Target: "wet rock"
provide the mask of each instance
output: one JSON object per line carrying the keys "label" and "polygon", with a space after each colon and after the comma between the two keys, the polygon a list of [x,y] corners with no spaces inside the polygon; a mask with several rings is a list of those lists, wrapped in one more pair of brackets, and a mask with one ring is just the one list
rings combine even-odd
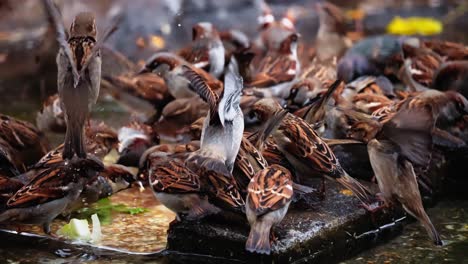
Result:
{"label": "wet rock", "polygon": [[[343,260],[359,252],[397,235],[401,230],[401,221],[392,225],[393,221],[402,216],[402,212],[379,212],[372,215],[361,208],[359,202],[356,198],[344,194],[342,187],[334,183],[327,183],[326,198],[313,204],[309,210],[299,209],[291,209],[276,230],[278,241],[273,247],[273,253],[270,257],[252,254],[245,251],[245,244],[249,230],[247,224],[231,223],[221,219],[209,219],[200,223],[184,222],[173,224],[168,232],[168,250],[192,254],[199,254],[211,256],[229,258],[233,261],[259,261],[285,263],[296,261],[326,262]],[[389,224],[388,228],[379,229],[379,227]]]}

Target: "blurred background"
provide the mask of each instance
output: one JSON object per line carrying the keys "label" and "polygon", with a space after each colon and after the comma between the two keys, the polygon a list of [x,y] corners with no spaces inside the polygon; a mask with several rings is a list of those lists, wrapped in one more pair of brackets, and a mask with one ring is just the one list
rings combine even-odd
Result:
{"label": "blurred background", "polygon": [[[63,13],[65,25],[70,25],[72,19],[79,11],[90,10],[96,13],[98,28],[102,33],[116,15],[123,14],[123,20],[118,31],[108,40],[107,46],[121,53],[133,62],[140,63],[156,50],[177,49],[190,40],[192,24],[202,21],[210,21],[221,30],[236,29],[243,31],[251,38],[258,33],[257,17],[260,13],[259,1],[247,0],[230,1],[226,0],[141,0],[137,1],[119,0],[80,0],[76,1],[56,0]],[[0,93],[3,98],[11,96],[39,104],[48,95],[55,91],[55,64],[56,44],[53,31],[49,26],[40,1],[34,0],[1,0],[0,5]],[[467,8],[467,1],[459,0],[422,0],[336,1],[331,2],[343,8],[347,16],[350,32],[357,27],[364,35],[385,33],[387,25],[395,17],[423,16],[437,19],[443,26],[442,32],[434,37],[446,40],[468,43],[468,36],[464,30],[468,25]],[[287,11],[293,12],[296,19],[296,28],[301,35],[301,43],[312,43],[318,28],[318,18],[313,9],[315,0],[297,0],[283,1],[273,0],[268,2],[275,16],[282,17]],[[3,108],[4,102],[0,110],[10,112],[17,109]]]}

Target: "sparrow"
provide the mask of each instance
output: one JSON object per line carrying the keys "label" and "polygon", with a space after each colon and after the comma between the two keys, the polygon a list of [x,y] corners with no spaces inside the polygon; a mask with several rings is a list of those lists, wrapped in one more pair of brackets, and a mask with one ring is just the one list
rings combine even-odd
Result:
{"label": "sparrow", "polygon": [[244,125],[242,112],[239,106],[243,83],[238,71],[236,59],[231,59],[228,69],[224,77],[224,88],[221,99],[211,89],[202,79],[199,75],[192,71],[190,77],[191,83],[195,87],[199,94],[208,104],[210,108],[209,112],[204,121],[200,143],[200,149],[191,154],[186,163],[188,168],[200,176],[202,182],[207,182],[201,186],[206,186],[210,201],[217,206],[230,210],[237,211],[243,211],[244,201],[231,174],[234,167],[235,161],[242,139]]}
{"label": "sparrow", "polygon": [[20,172],[17,167],[18,164],[22,164],[22,163],[18,158],[15,151],[12,148],[9,143],[0,138],[0,175],[9,178],[17,176]]}
{"label": "sparrow", "polygon": [[[234,29],[223,31],[219,32],[220,38],[223,44],[225,51],[225,61],[235,54],[243,52],[247,50],[251,47],[251,43],[249,38],[244,32]],[[240,68],[242,68],[242,63],[238,60]]]}
{"label": "sparrow", "polygon": [[238,153],[236,159],[233,171],[233,175],[236,180],[237,185],[239,190],[243,193],[247,193],[247,187],[250,181],[254,176],[257,172],[267,167],[268,163],[263,156],[259,150],[244,136],[242,139]]}
{"label": "sparrow", "polygon": [[251,227],[249,235],[246,244],[246,251],[262,254],[271,254],[271,246],[270,237],[273,233],[272,228],[282,221],[287,212],[293,196],[293,190],[291,174],[287,169],[278,165],[272,165],[256,173],[248,185],[248,193],[246,203],[246,213],[248,221]]}
{"label": "sparrow", "polygon": [[161,139],[171,142],[175,141],[178,142],[186,140],[187,134],[189,131],[191,124],[200,118],[205,117],[210,107],[199,97],[195,97],[176,99],[167,104],[162,111],[161,117],[157,122],[152,125],[155,131],[160,135]]}
{"label": "sparrow", "polygon": [[432,224],[424,209],[419,191],[417,180],[414,170],[414,166],[425,168],[429,165],[432,149],[432,131],[435,125],[435,121],[430,104],[426,104],[415,107],[410,102],[406,102],[391,119],[383,124],[374,139],[370,140],[368,144],[368,149],[371,165],[377,179],[382,198],[386,205],[401,204],[406,211],[420,221],[436,245],[442,245],[440,237],[438,233]]}
{"label": "sparrow", "polygon": [[295,24],[295,18],[292,12],[286,12],[286,13],[281,20],[277,21],[273,15],[271,8],[267,5],[265,1],[261,0],[260,3],[261,15],[257,18],[260,30],[260,38],[256,42],[256,46],[265,51],[270,50],[276,50],[287,37],[291,34],[296,33]]}
{"label": "sparrow", "polygon": [[161,76],[164,80],[170,94],[176,99],[193,97],[197,95],[197,94],[193,86],[187,78],[187,72],[195,72],[215,90],[219,89],[222,85],[218,80],[202,69],[197,68],[179,56],[168,52],[160,52],[155,54],[147,60],[145,65],[139,73],[140,74],[151,72],[155,73]]}
{"label": "sparrow", "polygon": [[421,47],[429,49],[435,52],[441,56],[445,58],[446,61],[464,60],[468,60],[468,48],[464,44],[440,40],[441,39],[429,39],[425,40],[422,40]]}
{"label": "sparrow", "polygon": [[41,131],[49,131],[57,133],[64,133],[66,130],[66,124],[63,110],[62,110],[60,101],[58,93],[47,98],[43,103],[42,108],[36,115],[36,124],[37,128]]}
{"label": "sparrow", "polygon": [[177,54],[197,68],[208,69],[210,74],[217,78],[221,76],[224,70],[225,60],[225,50],[218,31],[210,22],[199,22],[192,27],[192,43],[188,46],[180,50]]}
{"label": "sparrow", "polygon": [[40,159],[49,150],[49,144],[44,134],[31,124],[25,121],[19,120],[6,115],[0,114],[0,146],[2,146],[6,156],[9,156],[8,160],[14,163],[15,168],[22,172],[29,166],[32,165]]}
{"label": "sparrow", "polygon": [[468,83],[468,61],[464,61],[453,61],[447,62],[441,65],[439,69],[434,73],[431,88],[441,91],[445,91],[450,90],[458,92],[468,99],[468,89],[466,88]]}
{"label": "sparrow", "polygon": [[346,37],[346,27],[344,14],[340,8],[328,2],[317,3],[315,7],[319,18],[319,27],[316,38],[316,55],[319,61],[325,61],[333,59],[335,57],[341,57],[352,44],[350,39]]}
{"label": "sparrow", "polygon": [[170,94],[166,85],[161,77],[155,74],[148,73],[144,74],[125,73],[120,75],[104,75],[102,78],[102,85],[110,95],[132,113],[135,112],[144,112],[144,113],[156,111],[155,116],[151,119],[158,120],[160,117],[163,109],[168,103],[174,99]]}
{"label": "sparrow", "polygon": [[295,83],[292,87],[286,99],[285,99],[288,111],[294,112],[307,106],[314,102],[322,94],[326,92],[326,89],[322,87],[319,80],[314,78],[308,78],[304,79],[300,79],[297,83]]}
{"label": "sparrow", "polygon": [[142,155],[139,162],[139,170],[138,177],[143,183],[147,183],[149,178],[148,172],[150,164],[149,158],[152,153],[160,153],[153,155],[157,158],[166,157],[170,159],[175,158],[182,159],[184,160],[188,158],[190,154],[200,148],[200,141],[192,141],[186,144],[162,144],[154,146],[146,150]]}
{"label": "sparrow", "polygon": [[[370,194],[367,188],[347,174],[341,166],[331,149],[323,139],[317,135],[312,126],[300,118],[288,112],[279,125],[276,131],[272,133],[273,138],[279,149],[286,157],[288,161],[292,164],[300,178],[300,183],[305,182],[311,173],[325,176],[334,179],[354,193],[364,205],[371,203]],[[257,102],[253,108],[259,119],[263,122],[276,115],[280,114],[284,111],[278,103],[271,99],[266,98]]]}
{"label": "sparrow", "polygon": [[17,191],[6,203],[5,211],[0,214],[0,223],[8,223],[37,224],[42,226],[45,233],[51,235],[50,228],[50,222],[62,213],[68,213],[74,202],[79,198],[82,191],[88,181],[94,177],[103,169],[103,165],[99,160],[92,156],[85,159],[76,159],[71,162],[63,159],[62,154],[58,151],[54,150],[42,158],[28,173],[32,175],[31,180]]}
{"label": "sparrow", "polygon": [[87,206],[103,198],[108,197],[122,190],[129,188],[136,179],[136,176],[125,166],[117,164],[112,164],[106,166],[97,176],[90,179],[85,185],[78,199],[72,202],[70,209],[61,214],[64,214],[75,211],[79,209]]}
{"label": "sparrow", "polygon": [[141,156],[146,150],[154,145],[159,144],[159,135],[155,132],[151,126],[135,121],[134,121],[129,124],[120,128],[118,131],[118,136],[119,144],[118,148],[119,158],[117,163],[122,165],[129,166],[137,167]]}
{"label": "sparrow", "polygon": [[183,219],[192,220],[202,219],[205,215],[220,213],[220,209],[210,203],[202,191],[201,184],[199,176],[190,170],[185,166],[184,161],[178,158],[170,157],[167,152],[154,151],[146,157],[147,159],[146,163],[148,167],[149,180],[149,184],[152,189],[157,200],[176,214],[176,218],[179,222]]}
{"label": "sparrow", "polygon": [[97,157],[102,160],[112,149],[118,149],[118,136],[116,131],[103,122],[97,122],[92,120],[85,126],[85,142],[87,153],[93,154]]}
{"label": "sparrow", "polygon": [[411,162],[401,156],[397,146],[390,141],[373,139],[369,142],[368,147],[370,161],[379,185],[381,195],[386,205],[401,204],[406,212],[413,216],[422,224],[433,241],[437,245],[442,245],[442,241],[440,236],[424,209],[418,186],[418,182]]}
{"label": "sparrow", "polygon": [[[65,145],[63,155],[65,159],[72,159],[75,154],[80,158],[86,158],[86,151],[84,139],[84,125],[91,109],[96,102],[99,94],[101,75],[101,58],[98,50],[95,50],[97,32],[94,15],[88,12],[82,12],[76,16],[70,28],[70,34],[66,45],[61,45],[57,57],[57,61],[58,75],[57,79],[58,91],[67,124],[67,129],[65,137]],[[78,73],[78,77],[74,76]]]}
{"label": "sparrow", "polygon": [[[190,74],[191,85],[195,87],[200,96],[208,103],[210,109],[205,119],[202,131],[201,140],[201,146],[199,151],[195,153],[191,159],[203,162],[200,165],[209,169],[213,166],[217,166],[221,163],[221,167],[226,166],[229,172],[232,172],[242,138],[244,126],[242,110],[240,108],[240,97],[243,87],[243,82],[239,74],[236,60],[232,59],[228,67],[224,80],[224,90],[220,99],[196,72],[187,70]],[[217,161],[211,165],[211,161]],[[205,163],[205,158],[208,163]]]}
{"label": "sparrow", "polygon": [[16,179],[6,176],[1,173],[0,174],[0,212],[4,210],[5,210],[6,204],[6,203],[18,190],[24,186],[24,184],[20,181]]}
{"label": "sparrow", "polygon": [[[401,68],[399,72],[399,78],[403,83],[407,84],[412,91],[423,90],[427,87],[429,87],[432,85],[432,81],[435,71],[440,67],[444,60],[440,55],[433,51],[427,48],[421,47],[416,47],[412,45],[408,45],[403,43],[402,48],[403,55],[404,59],[404,63]],[[409,85],[412,81],[416,83]]]}
{"label": "sparrow", "polygon": [[300,72],[300,65],[297,54],[297,47],[299,35],[295,33],[292,33],[282,41],[277,50],[270,50],[261,61],[253,76],[246,83],[246,87],[250,87],[252,91],[248,90],[244,93],[251,92],[260,97],[274,97],[287,98],[291,88],[297,80]]}

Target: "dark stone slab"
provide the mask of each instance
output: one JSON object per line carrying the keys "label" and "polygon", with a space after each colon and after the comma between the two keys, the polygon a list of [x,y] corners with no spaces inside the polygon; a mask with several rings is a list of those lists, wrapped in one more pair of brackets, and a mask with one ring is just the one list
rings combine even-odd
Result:
{"label": "dark stone slab", "polygon": [[236,223],[226,218],[214,218],[201,222],[184,222],[173,224],[168,232],[168,250],[189,253],[229,258],[233,261],[250,262],[256,262],[261,261],[282,263],[301,262],[324,263],[343,260],[379,243],[395,236],[401,231],[402,221],[394,223],[396,219],[402,217],[402,212],[379,212],[372,215],[360,207],[359,201],[355,198],[341,193],[342,188],[335,183],[327,183],[326,198],[322,201],[314,202],[310,209],[291,208],[282,222],[275,230],[278,241],[273,247],[273,252],[271,256],[264,256],[248,253],[244,249],[249,230],[249,225]]}

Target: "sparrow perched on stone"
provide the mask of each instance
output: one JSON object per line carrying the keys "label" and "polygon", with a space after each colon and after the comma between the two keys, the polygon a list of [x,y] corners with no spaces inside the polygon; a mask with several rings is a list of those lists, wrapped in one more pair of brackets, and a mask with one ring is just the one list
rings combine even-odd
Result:
{"label": "sparrow perched on stone", "polygon": [[143,69],[139,73],[141,74],[151,72],[155,73],[161,76],[164,80],[170,94],[176,99],[192,97],[197,95],[196,90],[186,76],[187,71],[193,71],[200,75],[203,80],[207,82],[214,91],[223,86],[218,80],[205,71],[194,66],[179,56],[168,52],[158,52],[148,59]]}
{"label": "sparrow perched on stone", "polygon": [[201,177],[201,182],[207,182],[202,186],[206,186],[208,194],[215,205],[228,209],[232,209],[236,211],[242,211],[244,204],[243,199],[231,174],[242,139],[244,125],[242,112],[240,108],[240,97],[243,87],[242,78],[239,76],[236,59],[231,59],[229,66],[224,78],[224,90],[220,99],[202,79],[202,78],[193,71],[189,72],[188,77],[198,93],[210,106],[210,110],[204,121],[201,138],[200,149],[196,151],[187,159],[186,163],[189,168]]}
{"label": "sparrow perched on stone", "polygon": [[[69,36],[65,44],[63,28],[57,30],[60,47],[57,57],[58,76],[57,81],[59,95],[67,124],[67,130],[65,138],[65,145],[63,154],[64,159],[71,159],[75,154],[80,158],[86,158],[86,151],[84,139],[84,125],[94,104],[96,103],[99,93],[101,74],[101,60],[99,51],[95,49],[97,32],[94,15],[88,12],[82,12],[76,16],[70,28]],[[61,24],[57,15],[58,11],[53,6],[51,2],[47,1],[49,13],[53,18],[58,28]]]}
{"label": "sparrow perched on stone", "polygon": [[8,200],[4,211],[0,213],[0,223],[11,223],[34,224],[42,225],[43,229],[46,234],[50,234],[50,222],[62,213],[66,214],[70,212],[74,203],[80,196],[87,182],[98,174],[103,168],[103,164],[97,159],[91,156],[85,159],[79,159],[72,162],[63,159],[60,150],[53,150],[45,156],[29,171],[27,176],[30,180],[13,195]]}
{"label": "sparrow perched on stone", "polygon": [[[319,137],[312,127],[302,119],[288,112],[279,125],[277,130],[272,133],[273,138],[279,149],[293,166],[300,179],[300,183],[306,182],[310,174],[316,174],[334,179],[353,192],[363,204],[371,204],[370,194],[367,188],[346,173],[335,156],[333,152],[323,139]],[[259,119],[263,122],[276,115],[281,114],[282,108],[277,102],[272,99],[265,98],[259,101],[254,105],[253,110],[257,115]]]}
{"label": "sparrow perched on stone", "polygon": [[260,171],[253,177],[248,186],[248,193],[246,203],[246,212],[247,218],[251,227],[249,235],[246,244],[246,250],[252,252],[263,254],[271,254],[271,246],[270,237],[273,233],[272,228],[282,221],[287,212],[293,196],[293,189],[291,175],[287,169],[278,165],[272,165]]}
{"label": "sparrow perched on stone", "polygon": [[179,57],[180,56],[197,68],[202,68],[208,70],[210,74],[219,79],[224,70],[225,60],[225,50],[218,31],[210,22],[199,22],[192,27],[192,43],[178,52]]}

